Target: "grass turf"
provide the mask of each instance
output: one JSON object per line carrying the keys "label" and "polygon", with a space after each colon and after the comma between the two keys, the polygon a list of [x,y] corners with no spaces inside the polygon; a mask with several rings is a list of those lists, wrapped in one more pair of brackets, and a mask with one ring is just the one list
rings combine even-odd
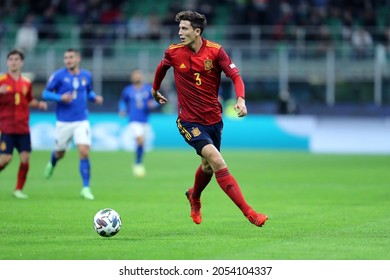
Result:
{"label": "grass turf", "polygon": [[[59,163],[50,181],[43,178],[43,169],[50,156],[50,152],[34,151],[31,156],[30,171],[25,191],[29,196],[29,200],[16,200],[11,196],[15,183],[18,164],[18,157],[16,152],[10,165],[0,173],[0,213],[1,219],[0,260],[110,260],[261,260],[390,260],[388,233],[390,229],[390,171],[390,157],[378,155],[319,155],[302,152],[230,150],[223,153],[231,172],[239,182],[247,202],[257,210],[267,214],[270,218],[262,229],[249,223],[213,180],[203,194],[203,223],[195,226],[189,215],[189,206],[184,194],[186,189],[192,185],[194,173],[200,161],[192,150],[183,150],[156,150],[146,154],[145,161],[147,176],[142,179],[133,178],[131,170],[133,155],[127,152],[91,152],[92,173],[91,185],[96,201],[85,201],[80,198],[81,181],[78,171],[78,159],[75,151],[69,151],[65,158]],[[94,214],[107,206],[121,213],[123,224],[122,230],[113,238],[103,238],[94,232],[92,221]]]}

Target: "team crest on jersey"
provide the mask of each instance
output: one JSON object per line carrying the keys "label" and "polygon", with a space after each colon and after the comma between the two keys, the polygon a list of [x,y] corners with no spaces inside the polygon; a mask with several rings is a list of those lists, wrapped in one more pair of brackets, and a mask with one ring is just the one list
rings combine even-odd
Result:
{"label": "team crest on jersey", "polygon": [[81,84],[83,85],[81,86],[86,86],[87,84],[87,80],[84,78],[82,78]]}
{"label": "team crest on jersey", "polygon": [[22,94],[25,95],[26,95],[28,90],[26,86],[23,86],[22,90]]}
{"label": "team crest on jersey", "polygon": [[3,142],[1,142],[0,146],[0,150],[3,151],[7,150],[6,149],[6,144],[3,140]]}
{"label": "team crest on jersey", "polygon": [[213,67],[213,63],[211,59],[206,59],[204,62],[204,67],[206,71],[209,70],[211,70]]}
{"label": "team crest on jersey", "polygon": [[199,128],[195,127],[196,128],[192,128],[191,132],[195,138],[196,137],[199,136],[201,134],[201,130],[200,132]]}

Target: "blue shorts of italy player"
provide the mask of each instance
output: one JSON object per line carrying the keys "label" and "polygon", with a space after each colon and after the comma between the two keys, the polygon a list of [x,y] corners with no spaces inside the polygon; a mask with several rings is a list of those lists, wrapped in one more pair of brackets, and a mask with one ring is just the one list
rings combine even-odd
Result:
{"label": "blue shorts of italy player", "polygon": [[10,134],[2,133],[0,137],[0,154],[11,154],[13,153],[13,149],[16,148],[19,153],[22,152],[31,152],[32,148],[31,147],[31,140],[30,135],[29,133],[25,134]]}
{"label": "blue shorts of italy player", "polygon": [[216,147],[219,152],[220,150],[223,125],[222,121],[212,125],[204,125],[197,123],[192,122],[188,122],[177,119],[176,123],[180,133],[186,142],[193,147],[196,151],[198,155],[202,156],[201,152],[204,146],[208,144],[212,144]]}

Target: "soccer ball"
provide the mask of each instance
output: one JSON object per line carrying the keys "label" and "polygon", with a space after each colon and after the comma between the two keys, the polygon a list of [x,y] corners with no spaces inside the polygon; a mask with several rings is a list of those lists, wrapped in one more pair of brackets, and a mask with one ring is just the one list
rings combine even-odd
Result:
{"label": "soccer ball", "polygon": [[95,231],[100,235],[104,237],[111,237],[115,235],[120,231],[122,224],[120,215],[114,210],[109,208],[105,208],[105,209],[98,211],[94,217],[94,218],[93,222]]}

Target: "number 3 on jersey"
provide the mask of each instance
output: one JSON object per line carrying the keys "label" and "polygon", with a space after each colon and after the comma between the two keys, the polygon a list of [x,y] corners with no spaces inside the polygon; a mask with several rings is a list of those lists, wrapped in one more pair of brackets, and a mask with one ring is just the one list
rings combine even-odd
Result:
{"label": "number 3 on jersey", "polygon": [[194,73],[195,78],[195,82],[197,86],[200,86],[202,83],[202,81],[200,77],[200,73]]}

